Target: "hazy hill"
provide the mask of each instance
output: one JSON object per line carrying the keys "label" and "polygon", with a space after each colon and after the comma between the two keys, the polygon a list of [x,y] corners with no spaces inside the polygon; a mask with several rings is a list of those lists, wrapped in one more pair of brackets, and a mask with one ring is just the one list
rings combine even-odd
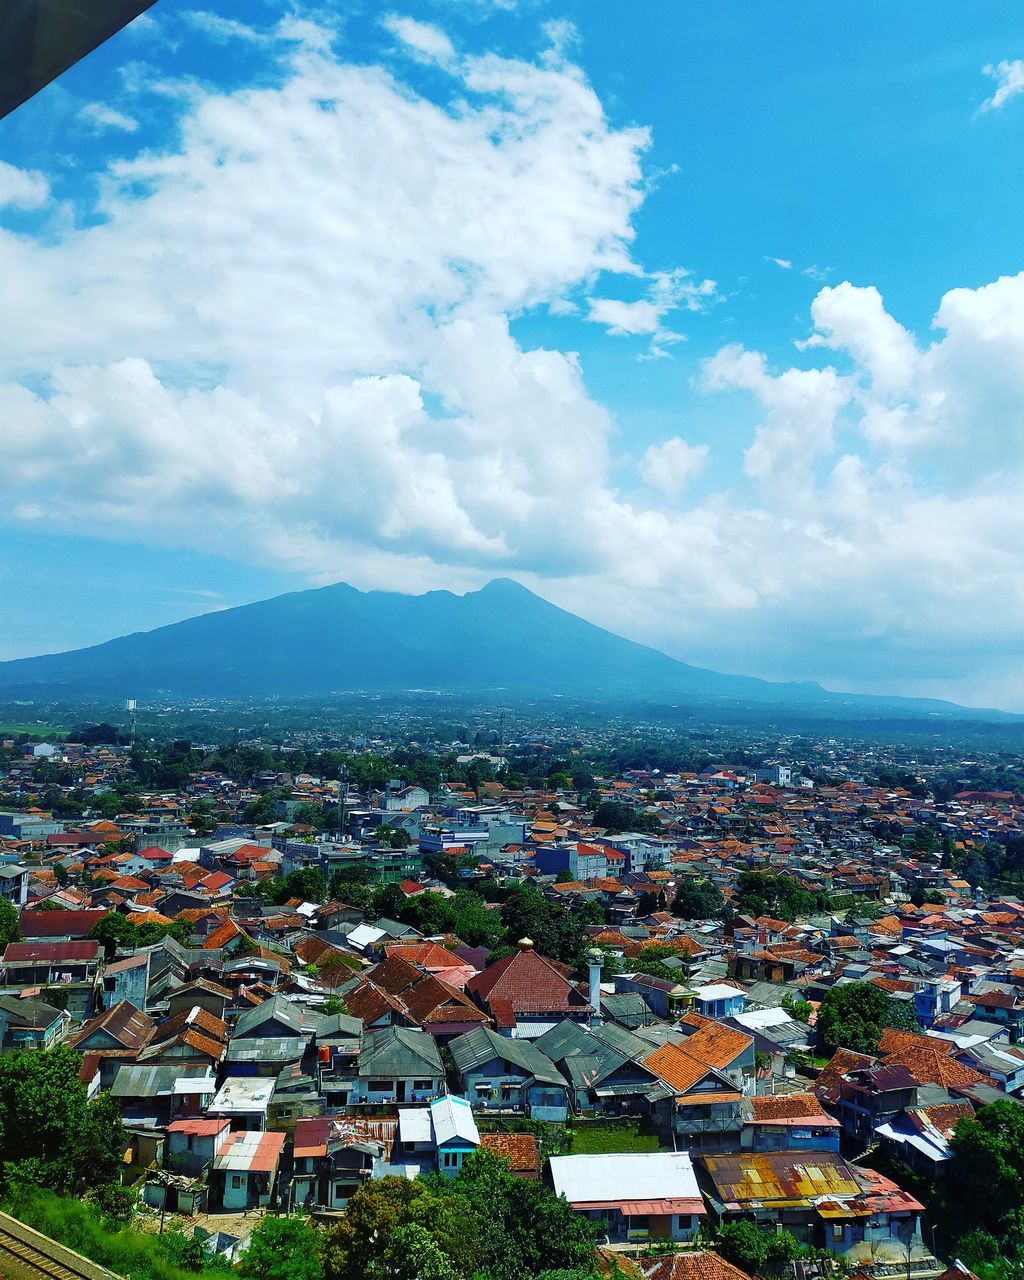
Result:
{"label": "hazy hill", "polygon": [[287,594],[265,601],[200,616],[148,632],[136,633],[85,649],[0,663],[0,691],[9,695],[68,695],[242,697],[320,694],[357,690],[439,689],[453,691],[500,689],[519,694],[629,695],[655,699],[785,704],[855,704],[861,713],[869,703],[899,703],[904,710],[957,712],[953,704],[897,699],[863,699],[831,694],[813,683],[779,684],[694,667],[608,632],[549,603],[513,581],[502,579],[462,596],[439,590],[419,596],[359,591],[345,584]]}

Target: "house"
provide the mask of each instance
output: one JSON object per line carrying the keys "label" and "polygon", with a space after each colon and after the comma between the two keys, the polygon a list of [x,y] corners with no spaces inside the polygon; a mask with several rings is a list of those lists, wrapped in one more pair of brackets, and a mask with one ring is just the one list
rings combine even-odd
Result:
{"label": "house", "polygon": [[322,1117],[300,1118],[295,1124],[291,1181],[286,1194],[291,1208],[343,1210],[353,1194],[378,1168],[389,1163],[397,1132],[397,1121],[393,1118]]}
{"label": "house", "polygon": [[240,1131],[230,1133],[216,1152],[210,1177],[210,1199],[212,1208],[221,1208],[225,1211],[240,1211],[267,1206],[270,1202],[277,1177],[285,1138],[284,1133]]}
{"label": "house", "polygon": [[446,1095],[432,1100],[426,1107],[400,1108],[398,1115],[398,1137],[401,1159],[416,1163],[424,1163],[448,1177],[453,1177],[459,1172],[466,1158],[474,1153],[480,1145],[480,1137],[469,1100],[457,1096]]}
{"label": "house", "polygon": [[209,1118],[225,1119],[233,1130],[246,1131],[260,1131],[266,1128],[267,1113],[275,1090],[275,1080],[261,1077],[227,1076],[206,1110]]}
{"label": "house", "polygon": [[[711,1250],[694,1250],[649,1258],[641,1258],[637,1264],[638,1280],[749,1280],[745,1273]],[[614,1262],[622,1255],[614,1255],[609,1261]]]}
{"label": "house", "polygon": [[109,1085],[121,1066],[135,1061],[152,1038],[156,1024],[153,1019],[129,1002],[123,1001],[95,1016],[67,1039],[68,1046],[81,1053],[96,1054],[101,1060],[101,1082]]}
{"label": "house", "polygon": [[917,1102],[918,1082],[905,1066],[880,1065],[852,1070],[843,1075],[839,1082],[836,1110],[844,1132],[853,1142],[867,1144],[878,1126],[891,1120],[899,1113]]}
{"label": "house", "polygon": [[25,996],[0,995],[0,1049],[6,1050],[25,1049],[49,1049],[59,1043],[71,1021],[66,1011],[50,1006],[41,999]]}
{"label": "house", "polygon": [[122,1002],[127,1002],[142,1010],[146,1006],[149,984],[150,951],[145,950],[107,964],[103,973],[103,1003],[109,1009]]}
{"label": "house", "polygon": [[688,1152],[660,1152],[656,1153],[556,1156],[549,1161],[551,1183],[556,1194],[564,1195],[574,1210],[592,1220],[607,1223],[607,1236],[632,1242],[661,1240],[684,1241],[693,1240],[707,1211]]}
{"label": "house", "polygon": [[949,1140],[959,1120],[972,1118],[974,1111],[970,1103],[963,1099],[934,1105],[911,1107],[877,1127],[874,1135],[881,1149],[897,1160],[925,1176],[933,1179],[941,1176],[953,1155]]}
{"label": "house", "polygon": [[218,1066],[225,1056],[228,1036],[226,1023],[196,1005],[187,1013],[180,1013],[164,1020],[157,1025],[148,1044],[138,1055],[138,1062],[186,1064],[190,1067],[213,1068]]}
{"label": "house", "polygon": [[564,1122],[568,1114],[568,1083],[548,1057],[533,1042],[503,1036],[487,1027],[478,1027],[451,1041],[449,1047],[461,1087],[475,1109],[522,1114],[538,1120]]}
{"label": "house", "polygon": [[745,991],[726,983],[715,983],[698,988],[694,993],[694,1007],[697,1012],[705,1017],[717,1019],[734,1016],[744,1012],[747,996]]}
{"label": "house", "polygon": [[61,1002],[73,1016],[88,1017],[96,1005],[102,959],[100,943],[90,940],[78,940],[67,942],[11,942],[5,948],[0,966],[0,981],[9,988],[61,988]]}
{"label": "house", "polygon": [[839,1151],[841,1126],[839,1120],[827,1114],[813,1092],[754,1096],[747,1099],[750,1114],[745,1114],[740,1142],[743,1149],[756,1152],[782,1150]]}
{"label": "house", "polygon": [[465,983],[465,992],[491,1016],[499,1032],[522,1039],[538,1037],[556,1023],[566,1019],[587,1022],[594,1012],[587,999],[572,982],[570,968],[542,956],[534,950],[532,939],[524,938],[512,954],[488,966]]}
{"label": "house", "polygon": [[164,1152],[165,1169],[195,1177],[201,1175],[211,1167],[217,1152],[227,1139],[231,1130],[230,1120],[223,1118],[193,1118],[175,1120],[167,1127],[167,1141]]}
{"label": "house", "polygon": [[350,1094],[350,1103],[400,1103],[427,1100],[444,1092],[444,1071],[436,1041],[428,1033],[413,1028],[389,1027],[384,1029],[364,1032],[361,1040],[357,1075]]}
{"label": "house", "polygon": [[508,1166],[513,1175],[537,1181],[540,1165],[540,1156],[535,1135],[530,1134],[493,1132],[481,1134],[481,1147],[502,1159]]}
{"label": "house", "polygon": [[172,1065],[158,1066],[125,1065],[119,1068],[110,1087],[110,1095],[117,1103],[125,1123],[133,1128],[163,1129],[175,1118],[193,1117],[203,1109],[216,1092],[216,1084],[212,1073],[184,1076],[180,1067]]}
{"label": "house", "polygon": [[588,1030],[577,1023],[563,1022],[533,1042],[556,1066],[569,1083],[571,1105],[576,1112],[591,1112],[612,1116],[649,1114],[652,1090],[660,1085],[659,1078],[641,1063],[641,1059],[650,1052],[650,1045],[624,1028],[606,1022]]}
{"label": "house", "polygon": [[901,1264],[907,1268],[930,1257],[920,1238],[921,1204],[890,1180],[872,1170],[852,1166],[834,1153],[777,1152],[706,1155],[699,1158],[699,1169],[708,1203],[718,1223],[748,1220],[790,1231],[800,1243],[841,1253],[851,1264],[867,1266]]}

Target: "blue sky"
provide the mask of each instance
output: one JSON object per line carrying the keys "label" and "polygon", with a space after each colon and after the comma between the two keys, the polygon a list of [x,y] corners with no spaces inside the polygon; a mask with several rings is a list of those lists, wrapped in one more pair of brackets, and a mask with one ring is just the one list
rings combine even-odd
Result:
{"label": "blue sky", "polygon": [[157,3],[148,14],[0,124],[0,272],[7,283],[0,354],[0,658],[65,648],[288,590],[343,579],[363,588],[467,590],[508,575],[592,620],[704,666],[1023,709],[1024,482],[1024,13],[1006,4],[647,3],[460,0],[395,6]]}

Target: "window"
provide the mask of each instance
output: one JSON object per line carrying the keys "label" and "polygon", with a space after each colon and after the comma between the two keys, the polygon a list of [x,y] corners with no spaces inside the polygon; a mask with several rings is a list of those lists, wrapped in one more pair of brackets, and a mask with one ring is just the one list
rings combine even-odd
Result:
{"label": "window", "polygon": [[451,1152],[443,1152],[442,1164],[444,1168],[452,1168],[457,1166],[458,1160],[457,1153]]}
{"label": "window", "polygon": [[367,1086],[369,1092],[388,1092],[392,1090],[393,1086],[393,1081],[389,1079],[370,1079]]}
{"label": "window", "polygon": [[243,1179],[242,1175],[233,1174],[235,1175],[231,1175],[231,1185],[233,1189],[240,1189],[243,1184]]}
{"label": "window", "polygon": [[842,1241],[844,1234],[844,1226],[840,1223],[833,1223],[831,1228],[832,1238],[833,1242],[837,1242]]}
{"label": "window", "polygon": [[433,1081],[429,1079],[424,1080],[414,1080],[412,1088],[423,1091],[430,1090],[433,1086]]}

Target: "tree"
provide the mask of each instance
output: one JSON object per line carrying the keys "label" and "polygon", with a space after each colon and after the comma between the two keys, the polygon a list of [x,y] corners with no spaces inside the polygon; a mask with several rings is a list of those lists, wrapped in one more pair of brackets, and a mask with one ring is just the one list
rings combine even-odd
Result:
{"label": "tree", "polygon": [[710,881],[690,878],[683,881],[679,884],[671,906],[672,915],[682,919],[723,919],[725,908],[725,901],[720,889]]}
{"label": "tree", "polygon": [[19,917],[17,909],[6,898],[0,898],[0,945],[5,946],[9,943],[15,941],[20,937],[19,924]]}
{"label": "tree", "polygon": [[865,1054],[876,1054],[883,1031],[888,1028],[917,1032],[919,1027],[911,1011],[904,1003],[894,1000],[881,988],[869,982],[855,982],[832,987],[825,995],[818,1012],[816,1028],[826,1050],[831,1054],[841,1047]]}
{"label": "tree", "polygon": [[0,1181],[5,1188],[22,1183],[45,1187],[60,1194],[77,1194],[118,1178],[126,1141],[116,1105],[103,1093],[91,1104],[79,1075],[81,1057],[65,1046],[43,1051],[16,1051],[0,1056]]}
{"label": "tree", "polygon": [[436,1240],[426,1228],[416,1223],[411,1223],[397,1229],[392,1235],[384,1250],[383,1262],[390,1280],[459,1280],[459,1272],[442,1250]]}
{"label": "tree", "polygon": [[813,1006],[810,1001],[787,994],[782,998],[781,1006],[792,1018],[805,1024],[809,1023],[813,1010]]}
{"label": "tree", "polygon": [[799,1247],[794,1236],[788,1231],[777,1231],[773,1228],[763,1227],[747,1220],[721,1226],[715,1248],[722,1258],[751,1275],[778,1273],[798,1255]]}
{"label": "tree", "polygon": [[641,812],[631,806],[615,801],[605,801],[597,806],[593,818],[593,825],[604,829],[609,833],[634,832],[657,832],[661,830],[661,822],[653,815]]}
{"label": "tree", "polygon": [[119,947],[134,949],[139,945],[139,929],[124,916],[112,911],[94,924],[90,931],[90,937],[101,943],[108,961],[113,957]]}
{"label": "tree", "polygon": [[1014,1261],[1023,1262],[1019,1233],[1022,1183],[1024,1179],[1024,1108],[1009,1098],[981,1107],[973,1117],[957,1122],[951,1142],[955,1158],[949,1162],[948,1177],[943,1182],[942,1199],[948,1212],[936,1213],[936,1219],[944,1229],[952,1234],[954,1244],[971,1232],[986,1233],[1000,1242],[1001,1253],[1010,1260],[1013,1237],[1017,1236]]}
{"label": "tree", "polygon": [[790,921],[828,907],[827,895],[804,890],[793,877],[787,875],[748,871],[741,873],[737,879],[736,889],[741,913],[756,916],[768,915]]}
{"label": "tree", "polygon": [[[390,1243],[400,1229],[415,1225],[422,1229],[459,1276],[469,1276],[475,1271],[479,1256],[476,1220],[470,1215],[460,1211],[458,1203],[428,1187],[426,1180],[387,1177],[373,1180],[360,1187],[348,1202],[345,1215],[328,1233],[323,1254],[326,1280],[360,1280],[387,1275],[386,1262]],[[424,1237],[417,1235],[417,1247],[424,1252]]]}
{"label": "tree", "polygon": [[303,1219],[292,1217],[264,1217],[251,1235],[249,1245],[238,1267],[238,1273],[242,1280],[323,1280],[324,1274],[319,1233]]}

